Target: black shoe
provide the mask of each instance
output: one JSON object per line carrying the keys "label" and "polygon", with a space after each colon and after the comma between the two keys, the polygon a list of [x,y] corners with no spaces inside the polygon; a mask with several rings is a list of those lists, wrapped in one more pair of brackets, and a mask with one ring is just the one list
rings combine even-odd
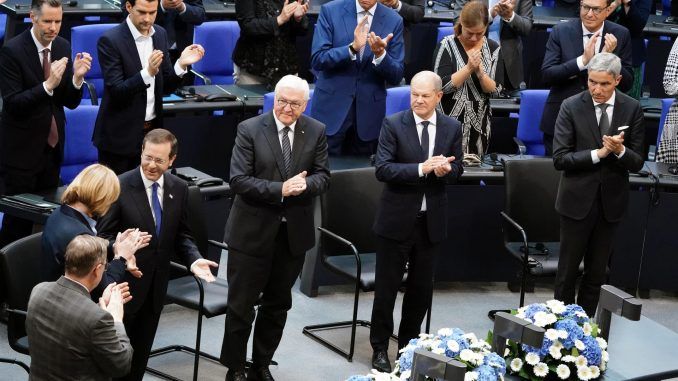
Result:
{"label": "black shoe", "polygon": [[226,375],[226,381],[245,381],[248,379],[244,370],[235,370],[233,371],[229,369]]}
{"label": "black shoe", "polygon": [[249,370],[248,375],[247,381],[275,381],[268,367],[264,366],[259,368]]}
{"label": "black shoe", "polygon": [[372,358],[372,367],[378,371],[383,372],[390,373],[392,368],[389,360],[388,355],[386,350],[374,350]]}

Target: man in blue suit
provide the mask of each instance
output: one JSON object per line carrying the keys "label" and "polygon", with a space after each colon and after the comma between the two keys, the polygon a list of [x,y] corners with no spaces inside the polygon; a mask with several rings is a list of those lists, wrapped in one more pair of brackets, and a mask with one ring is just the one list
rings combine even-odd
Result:
{"label": "man in blue suit", "polygon": [[[403,30],[403,19],[393,10],[374,0],[335,0],[322,6],[313,38],[311,64],[317,75],[311,116],[326,125],[328,138],[328,150],[330,155],[338,155],[345,151],[349,153],[372,154],[379,134],[379,128],[385,113],[386,83],[397,85],[402,79],[404,67]],[[346,138],[346,150],[342,149]]]}
{"label": "man in blue suit", "polygon": [[436,110],[436,106],[442,97],[442,81],[438,75],[428,70],[415,75],[411,82],[411,109],[394,114],[384,119],[380,135],[376,158],[376,178],[385,183],[373,229],[378,237],[376,258],[375,291],[371,323],[370,341],[373,348],[372,367],[389,373],[391,369],[387,354],[389,339],[393,331],[393,312],[395,300],[402,281],[405,268],[409,263],[406,289],[402,306],[402,316],[398,334],[399,348],[406,346],[410,340],[418,336],[423,318],[431,301],[434,266],[440,244],[447,237],[447,199],[445,185],[456,181],[463,172],[461,161],[455,158],[463,158],[461,142],[462,132],[460,123]]}
{"label": "man in blue suit", "polygon": [[565,99],[587,89],[587,71],[588,63],[594,55],[600,52],[608,52],[617,55],[622,61],[621,81],[618,88],[623,91],[627,91],[633,86],[633,80],[631,37],[627,28],[606,20],[610,4],[615,0],[582,0],[580,10],[580,18],[556,25],[549,37],[546,48],[542,69],[542,77],[544,84],[550,87],[550,92],[545,105],[540,127],[544,134],[543,139],[547,156],[551,156],[553,152],[553,143],[554,127],[561,104]]}

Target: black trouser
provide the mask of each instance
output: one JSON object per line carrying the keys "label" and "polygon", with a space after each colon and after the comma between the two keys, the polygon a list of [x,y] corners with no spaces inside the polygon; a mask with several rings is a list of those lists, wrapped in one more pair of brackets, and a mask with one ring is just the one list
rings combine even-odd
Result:
{"label": "black trouser", "polygon": [[556,278],[554,298],[562,301],[566,304],[575,303],[575,290],[579,265],[584,259],[584,273],[578,290],[577,301],[591,318],[595,314],[601,287],[606,279],[607,266],[614,242],[613,240],[618,222],[609,222],[605,219],[599,194],[595,199],[590,212],[583,220],[576,220],[560,215],[561,230],[560,254]]}
{"label": "black trouser", "polygon": [[[244,370],[249,337],[254,321],[253,351],[252,360],[254,368],[269,366],[281,339],[288,312],[292,305],[291,289],[300,273],[305,257],[302,253],[292,254],[289,249],[286,223],[282,223],[271,249],[266,252],[251,255],[229,248],[227,273],[229,290],[228,297],[228,309],[226,317],[225,330],[220,359],[221,363],[233,370]],[[254,308],[261,295],[261,301],[255,318]]]}
{"label": "black trouser", "polygon": [[368,156],[376,152],[376,140],[370,141],[364,141],[359,137],[356,116],[356,106],[354,100],[350,107],[346,117],[339,130],[333,135],[327,137],[328,149],[328,154],[334,156],[338,156],[342,154]]}
{"label": "black trouser", "polygon": [[393,311],[398,291],[401,285],[406,264],[409,263],[405,294],[403,299],[401,320],[398,334],[399,348],[406,346],[410,340],[417,337],[421,331],[421,324],[431,301],[433,284],[434,265],[440,246],[429,241],[425,215],[417,219],[411,236],[402,241],[397,241],[382,237],[378,237],[378,242],[375,281],[375,293],[371,320],[370,341],[374,350],[387,350],[390,336],[394,329],[393,316]]}

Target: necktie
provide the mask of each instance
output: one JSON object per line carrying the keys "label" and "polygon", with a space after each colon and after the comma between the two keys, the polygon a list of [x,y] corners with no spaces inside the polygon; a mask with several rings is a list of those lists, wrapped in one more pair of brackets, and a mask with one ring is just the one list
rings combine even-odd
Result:
{"label": "necktie", "polygon": [[151,195],[153,212],[155,217],[156,227],[156,236],[160,235],[162,219],[162,209],[160,205],[160,201],[158,195],[158,190],[159,184],[156,182],[152,184],[152,197]]}
{"label": "necktie", "polygon": [[601,116],[599,122],[599,127],[601,134],[602,135],[604,135],[608,132],[610,125],[609,119],[606,110],[609,105],[605,103],[603,103],[596,106],[600,108],[601,112]]}
{"label": "necktie", "polygon": [[584,35],[587,39],[590,39],[593,35],[593,33],[588,33]]}
{"label": "necktie", "polygon": [[[59,140],[57,125],[54,116],[52,116],[50,129],[47,140],[48,146],[55,147]],[[43,60],[43,69],[44,79],[46,80],[50,77],[51,69],[51,65],[50,61],[49,56],[50,49],[46,48],[42,50]]]}
{"label": "necktie", "polygon": [[421,145],[423,160],[427,160],[429,156],[429,137],[428,130],[427,128],[430,122],[428,121],[422,121],[421,124],[423,128],[422,127],[421,140]]}
{"label": "necktie", "polygon": [[285,168],[285,179],[288,179],[290,177],[291,163],[292,154],[291,151],[291,145],[290,140],[288,134],[291,129],[287,126],[282,129],[282,149]]}
{"label": "necktie", "polygon": [[[364,43],[366,44],[362,46],[359,51],[359,58],[361,62],[367,45],[367,43]],[[364,31],[366,35],[369,31],[370,26],[369,21],[369,17],[368,17],[364,30]],[[368,11],[363,11],[361,12],[360,13],[360,19],[361,21],[366,15],[370,15]]]}

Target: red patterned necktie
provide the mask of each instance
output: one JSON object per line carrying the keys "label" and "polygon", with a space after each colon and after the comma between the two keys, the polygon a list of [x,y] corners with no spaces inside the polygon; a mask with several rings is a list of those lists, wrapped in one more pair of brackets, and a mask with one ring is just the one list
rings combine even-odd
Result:
{"label": "red patterned necktie", "polygon": [[[59,141],[58,130],[56,122],[53,114],[52,116],[50,130],[47,140],[48,146],[55,147]],[[46,48],[42,51],[43,57],[43,72],[45,80],[49,78],[51,71],[51,65],[49,55],[50,49]]]}

